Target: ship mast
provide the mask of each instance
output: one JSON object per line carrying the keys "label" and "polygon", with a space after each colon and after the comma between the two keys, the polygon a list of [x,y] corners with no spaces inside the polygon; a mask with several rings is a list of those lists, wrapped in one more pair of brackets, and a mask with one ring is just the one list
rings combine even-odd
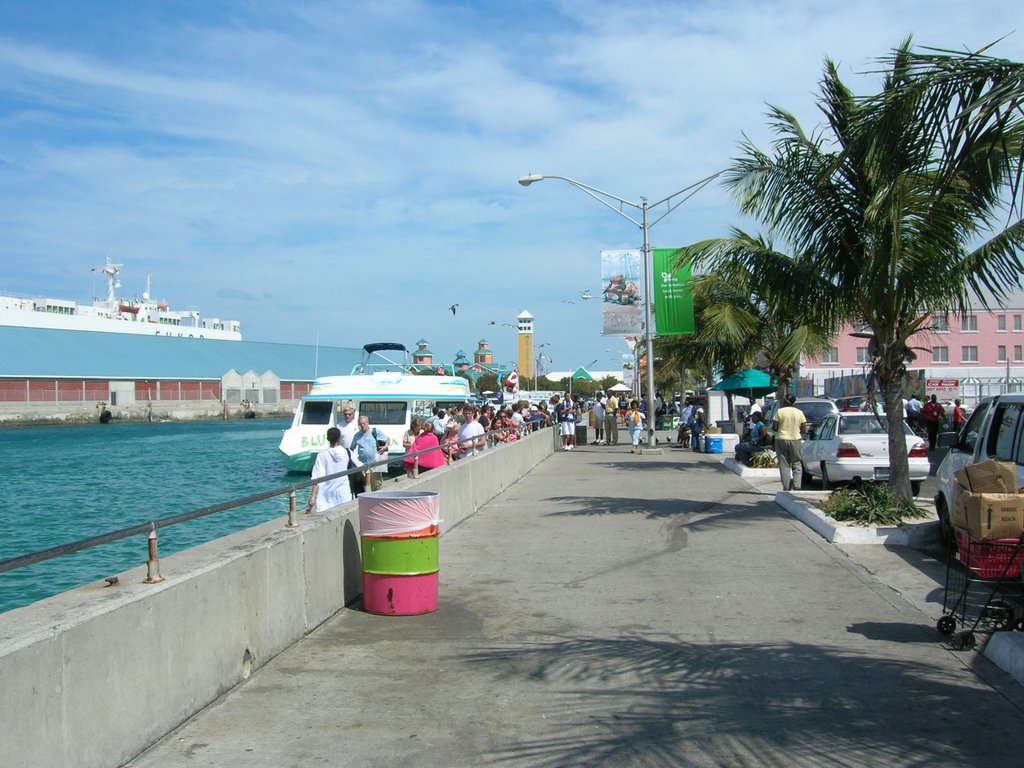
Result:
{"label": "ship mast", "polygon": [[120,283],[117,279],[117,276],[123,267],[123,264],[116,264],[112,263],[109,254],[105,258],[105,266],[101,267],[94,267],[90,270],[94,272],[99,271],[106,275],[108,283],[107,300],[108,304],[112,306],[116,303],[116,289],[121,287]]}

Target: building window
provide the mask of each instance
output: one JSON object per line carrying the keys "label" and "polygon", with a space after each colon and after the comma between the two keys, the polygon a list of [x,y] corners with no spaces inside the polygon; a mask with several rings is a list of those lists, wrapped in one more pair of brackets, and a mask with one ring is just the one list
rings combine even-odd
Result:
{"label": "building window", "polygon": [[932,347],[932,359],[933,363],[949,363],[948,351],[948,347],[943,346]]}
{"label": "building window", "polygon": [[1016,313],[1013,317],[1013,331],[1022,331],[1022,315]]}
{"label": "building window", "polygon": [[961,330],[964,332],[977,332],[977,317],[974,315],[967,315],[962,320]]}
{"label": "building window", "polygon": [[932,330],[935,332],[942,332],[940,333],[948,332],[948,318],[945,316],[933,316],[932,321]]}
{"label": "building window", "polygon": [[824,353],[821,360],[822,364],[839,364],[839,352],[838,347],[832,347]]}
{"label": "building window", "polygon": [[1006,332],[1006,315],[997,315],[996,319],[997,321],[997,332]]}
{"label": "building window", "polygon": [[961,347],[961,362],[966,363],[974,363],[978,362],[978,347],[973,345]]}
{"label": "building window", "polygon": [[1014,345],[1014,362],[1020,362],[1024,361],[1024,346],[1020,345]]}
{"label": "building window", "polygon": [[866,364],[870,362],[870,358],[867,345],[863,347],[857,347],[856,352],[856,362],[859,364]]}
{"label": "building window", "polygon": [[1007,347],[1004,345],[997,345],[997,362],[1007,362]]}

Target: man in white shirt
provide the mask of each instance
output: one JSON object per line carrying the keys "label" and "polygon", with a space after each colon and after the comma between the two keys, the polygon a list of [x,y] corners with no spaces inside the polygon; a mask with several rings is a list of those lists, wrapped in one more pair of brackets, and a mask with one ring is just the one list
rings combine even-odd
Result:
{"label": "man in white shirt", "polygon": [[459,429],[457,438],[459,449],[457,457],[461,459],[476,455],[486,447],[486,436],[483,427],[478,420],[478,411],[476,407],[468,405],[464,409],[463,414],[466,421]]}
{"label": "man in white shirt", "polygon": [[595,435],[595,445],[605,445],[604,434],[604,427],[606,412],[605,406],[606,400],[603,392],[598,391],[592,410],[594,419]]}
{"label": "man in white shirt", "polygon": [[358,431],[358,423],[355,418],[355,412],[353,406],[349,405],[344,408],[343,414],[344,418],[344,423],[339,425],[340,435],[340,445],[346,448],[351,448],[352,441]]}

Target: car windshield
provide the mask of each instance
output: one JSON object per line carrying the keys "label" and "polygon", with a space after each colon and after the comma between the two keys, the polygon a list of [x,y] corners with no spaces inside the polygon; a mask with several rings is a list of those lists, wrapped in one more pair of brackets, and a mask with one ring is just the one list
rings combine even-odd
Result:
{"label": "car windshield", "polygon": [[795,406],[803,412],[808,421],[817,422],[821,421],[826,416],[832,414],[835,410],[834,406],[831,402],[825,401],[819,402],[809,402],[799,403]]}
{"label": "car windshield", "polygon": [[[859,415],[840,415],[840,432],[847,435],[852,434],[887,434],[888,428],[888,419],[883,413],[876,416],[868,414]],[[904,421],[903,425],[905,434],[912,434],[911,429]]]}

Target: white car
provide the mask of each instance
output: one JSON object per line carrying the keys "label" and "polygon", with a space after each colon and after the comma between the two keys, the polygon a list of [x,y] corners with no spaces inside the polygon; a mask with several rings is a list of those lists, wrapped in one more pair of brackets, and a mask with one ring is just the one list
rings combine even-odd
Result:
{"label": "white car", "polygon": [[[863,481],[887,481],[889,477],[888,421],[885,415],[845,412],[826,416],[802,446],[801,455],[802,463],[801,488],[808,488],[814,480],[820,481],[823,489],[828,489],[832,483]],[[920,492],[922,484],[929,474],[930,468],[926,444],[903,422],[904,432],[908,449],[909,472],[912,492],[916,497]]]}

